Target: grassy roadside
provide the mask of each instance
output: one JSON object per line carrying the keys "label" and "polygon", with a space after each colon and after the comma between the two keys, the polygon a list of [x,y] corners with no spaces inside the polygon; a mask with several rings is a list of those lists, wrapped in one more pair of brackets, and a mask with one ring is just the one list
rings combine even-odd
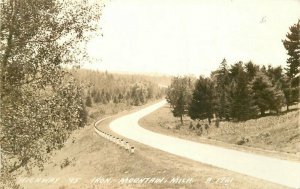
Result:
{"label": "grassy roadside", "polygon": [[237,123],[227,122],[220,122],[219,129],[213,124],[206,130],[204,127],[205,122],[199,122],[202,127],[202,131],[196,127],[198,122],[192,120],[187,117],[184,118],[184,125],[179,128],[175,127],[180,124],[178,118],[174,118],[168,106],[167,105],[152,113],[140,120],[140,125],[150,130],[168,135],[175,136],[181,138],[225,147],[245,151],[253,152],[264,155],[268,155],[279,158],[291,160],[300,161],[300,141],[299,118],[299,110],[289,112],[279,116],[269,116],[260,118],[255,120],[251,120],[244,122]]}
{"label": "grassy roadside", "polygon": [[[32,175],[27,175],[28,177],[43,178],[50,178],[48,177],[61,178],[56,184],[37,184],[23,183],[24,188],[41,189],[74,189],[85,188],[89,189],[104,188],[184,188],[211,189],[215,188],[220,189],[230,188],[234,189],[247,188],[256,189],[260,188],[265,189],[270,188],[283,189],[284,187],[257,179],[207,165],[192,161],[148,147],[144,145],[130,141],[136,148],[136,153],[132,155],[96,134],[93,130],[93,124],[74,132],[66,144],[61,150],[56,152],[45,168],[43,172],[36,170],[33,171]],[[125,184],[117,183],[123,178],[165,178],[168,183],[152,184],[145,183],[143,184]],[[98,127],[113,134],[108,128],[108,123],[114,118],[142,108],[138,107],[130,111],[125,111],[99,124]],[[172,178],[188,179],[192,178],[192,183],[170,183]],[[92,183],[94,178],[103,179],[113,179],[108,183]],[[65,159],[69,159],[69,164],[62,168],[61,165],[65,165]],[[70,180],[80,179],[77,183],[71,184]],[[224,182],[227,178],[227,184]]]}

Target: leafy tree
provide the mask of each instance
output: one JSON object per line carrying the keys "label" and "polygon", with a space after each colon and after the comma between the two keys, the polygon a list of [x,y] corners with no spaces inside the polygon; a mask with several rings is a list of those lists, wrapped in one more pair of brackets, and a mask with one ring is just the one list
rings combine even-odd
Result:
{"label": "leafy tree", "polygon": [[192,97],[192,99],[189,108],[188,114],[193,120],[198,119],[208,119],[209,125],[211,122],[211,120],[213,116],[213,82],[208,78],[206,78],[200,77],[196,82],[194,91]]}
{"label": "leafy tree", "polygon": [[88,113],[86,109],[86,107],[82,101],[80,104],[80,105],[82,108],[80,110],[79,114],[80,122],[79,127],[84,127],[86,125],[87,121]]}
{"label": "leafy tree", "polygon": [[183,125],[183,117],[188,111],[188,107],[191,101],[192,93],[193,88],[191,78],[187,77],[174,77],[171,82],[171,85],[168,87],[167,92],[166,99],[168,103],[170,103],[173,115],[176,117],[180,117],[181,124]]}
{"label": "leafy tree", "polygon": [[90,95],[89,94],[86,98],[86,100],[85,105],[89,107],[93,106],[92,105],[92,99]]}
{"label": "leafy tree", "polygon": [[0,182],[6,182],[2,180],[4,174],[14,174],[22,168],[30,169],[30,164],[41,166],[46,159],[47,152],[61,147],[72,131],[84,123],[84,105],[81,88],[63,68],[64,64],[73,63],[78,66],[84,55],[80,53],[79,45],[88,39],[87,31],[91,31],[97,28],[97,22],[100,13],[99,6],[93,6],[92,4],[75,1],[35,0],[20,1],[16,0],[2,0],[1,5],[1,40],[0,57],[1,65],[0,69],[1,73],[1,92],[0,146],[7,152],[1,172]]}

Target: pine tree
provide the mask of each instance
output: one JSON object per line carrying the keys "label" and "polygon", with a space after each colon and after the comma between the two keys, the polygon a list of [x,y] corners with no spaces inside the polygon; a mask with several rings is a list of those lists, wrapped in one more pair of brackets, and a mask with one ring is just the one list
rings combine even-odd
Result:
{"label": "pine tree", "polygon": [[254,78],[256,74],[259,70],[259,66],[257,65],[256,65],[250,61],[251,62],[246,63],[245,66],[246,72],[248,79],[248,81],[250,81]]}
{"label": "pine tree", "polygon": [[288,52],[289,53],[287,53],[289,57],[287,60],[287,67],[286,69],[288,77],[292,79],[299,73],[299,67],[300,61],[299,63],[300,53],[300,35],[299,37],[300,31],[300,20],[299,18],[298,22],[289,28],[290,31],[291,32],[286,34],[286,39],[282,41],[285,48]]}
{"label": "pine tree", "polygon": [[274,110],[279,113],[281,107],[283,103],[283,94],[280,89],[277,88],[273,86],[271,81],[270,80],[264,73],[260,72],[256,74],[256,75],[251,83],[251,91],[253,95],[254,103],[260,109],[261,115],[265,115],[265,111],[270,110]]}
{"label": "pine tree", "polygon": [[248,78],[246,73],[243,67],[243,63],[239,62],[232,66],[231,65],[230,74],[230,93],[229,97],[230,105],[230,114],[232,118],[237,120],[240,121],[249,119],[253,117],[257,114],[257,108],[254,104],[250,91]]}
{"label": "pine tree", "polygon": [[287,78],[285,90],[285,94],[287,102],[287,108],[288,110],[289,106],[296,102],[299,102],[299,91],[300,89],[299,84],[300,74],[299,76],[300,67],[299,69],[300,63],[300,20],[299,18],[298,22],[289,28],[290,32],[291,33],[287,33],[286,38],[288,38],[282,41],[285,48],[288,52],[287,55],[288,53],[289,58],[287,59],[287,63],[286,72]]}
{"label": "pine tree", "polygon": [[212,80],[214,81],[214,85],[215,101],[216,101],[214,109],[216,110],[217,117],[221,118],[219,119],[226,118],[228,121],[229,119],[229,108],[228,95],[229,79],[229,75],[228,66],[225,58],[223,60],[220,65],[219,69],[212,73]]}
{"label": "pine tree", "polygon": [[198,119],[208,119],[209,125],[211,122],[211,120],[213,116],[213,82],[208,78],[206,78],[200,77],[196,82],[195,88],[193,94],[191,104],[190,103],[188,114],[193,120]]}

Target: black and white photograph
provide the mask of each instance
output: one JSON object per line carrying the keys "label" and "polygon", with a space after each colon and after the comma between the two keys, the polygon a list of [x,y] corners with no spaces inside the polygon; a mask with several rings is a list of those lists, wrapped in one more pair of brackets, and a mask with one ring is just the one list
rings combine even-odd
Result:
{"label": "black and white photograph", "polygon": [[300,189],[300,0],[0,0],[0,77],[0,189]]}

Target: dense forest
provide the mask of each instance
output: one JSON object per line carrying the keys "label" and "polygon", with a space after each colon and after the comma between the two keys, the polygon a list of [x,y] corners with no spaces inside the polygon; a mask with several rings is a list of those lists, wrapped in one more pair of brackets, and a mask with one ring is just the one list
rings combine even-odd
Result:
{"label": "dense forest", "polygon": [[120,74],[104,72],[95,71],[87,70],[72,70],[71,72],[74,76],[76,78],[85,85],[85,102],[86,106],[90,107],[94,104],[125,103],[129,105],[136,106],[141,105],[146,103],[150,100],[158,99],[163,97],[165,93],[165,87],[161,87],[165,84],[170,83],[170,78],[165,76],[158,76],[138,75]]}
{"label": "dense forest", "polygon": [[170,104],[174,117],[180,117],[181,121],[183,116],[187,115],[193,119],[202,120],[206,118],[210,124],[213,118],[219,120],[228,120],[243,121],[260,116],[264,116],[266,112],[279,114],[285,105],[288,111],[290,106],[299,102],[299,55],[300,41],[299,37],[300,29],[300,19],[298,23],[290,27],[290,32],[286,35],[286,39],[282,41],[284,46],[288,52],[288,56],[287,65],[284,70],[281,66],[274,67],[272,66],[260,66],[250,61],[246,63],[240,61],[229,66],[225,58],[221,63],[218,69],[212,72],[209,78],[201,76],[197,79],[186,76],[182,77],[174,77],[167,91],[166,99]]}

